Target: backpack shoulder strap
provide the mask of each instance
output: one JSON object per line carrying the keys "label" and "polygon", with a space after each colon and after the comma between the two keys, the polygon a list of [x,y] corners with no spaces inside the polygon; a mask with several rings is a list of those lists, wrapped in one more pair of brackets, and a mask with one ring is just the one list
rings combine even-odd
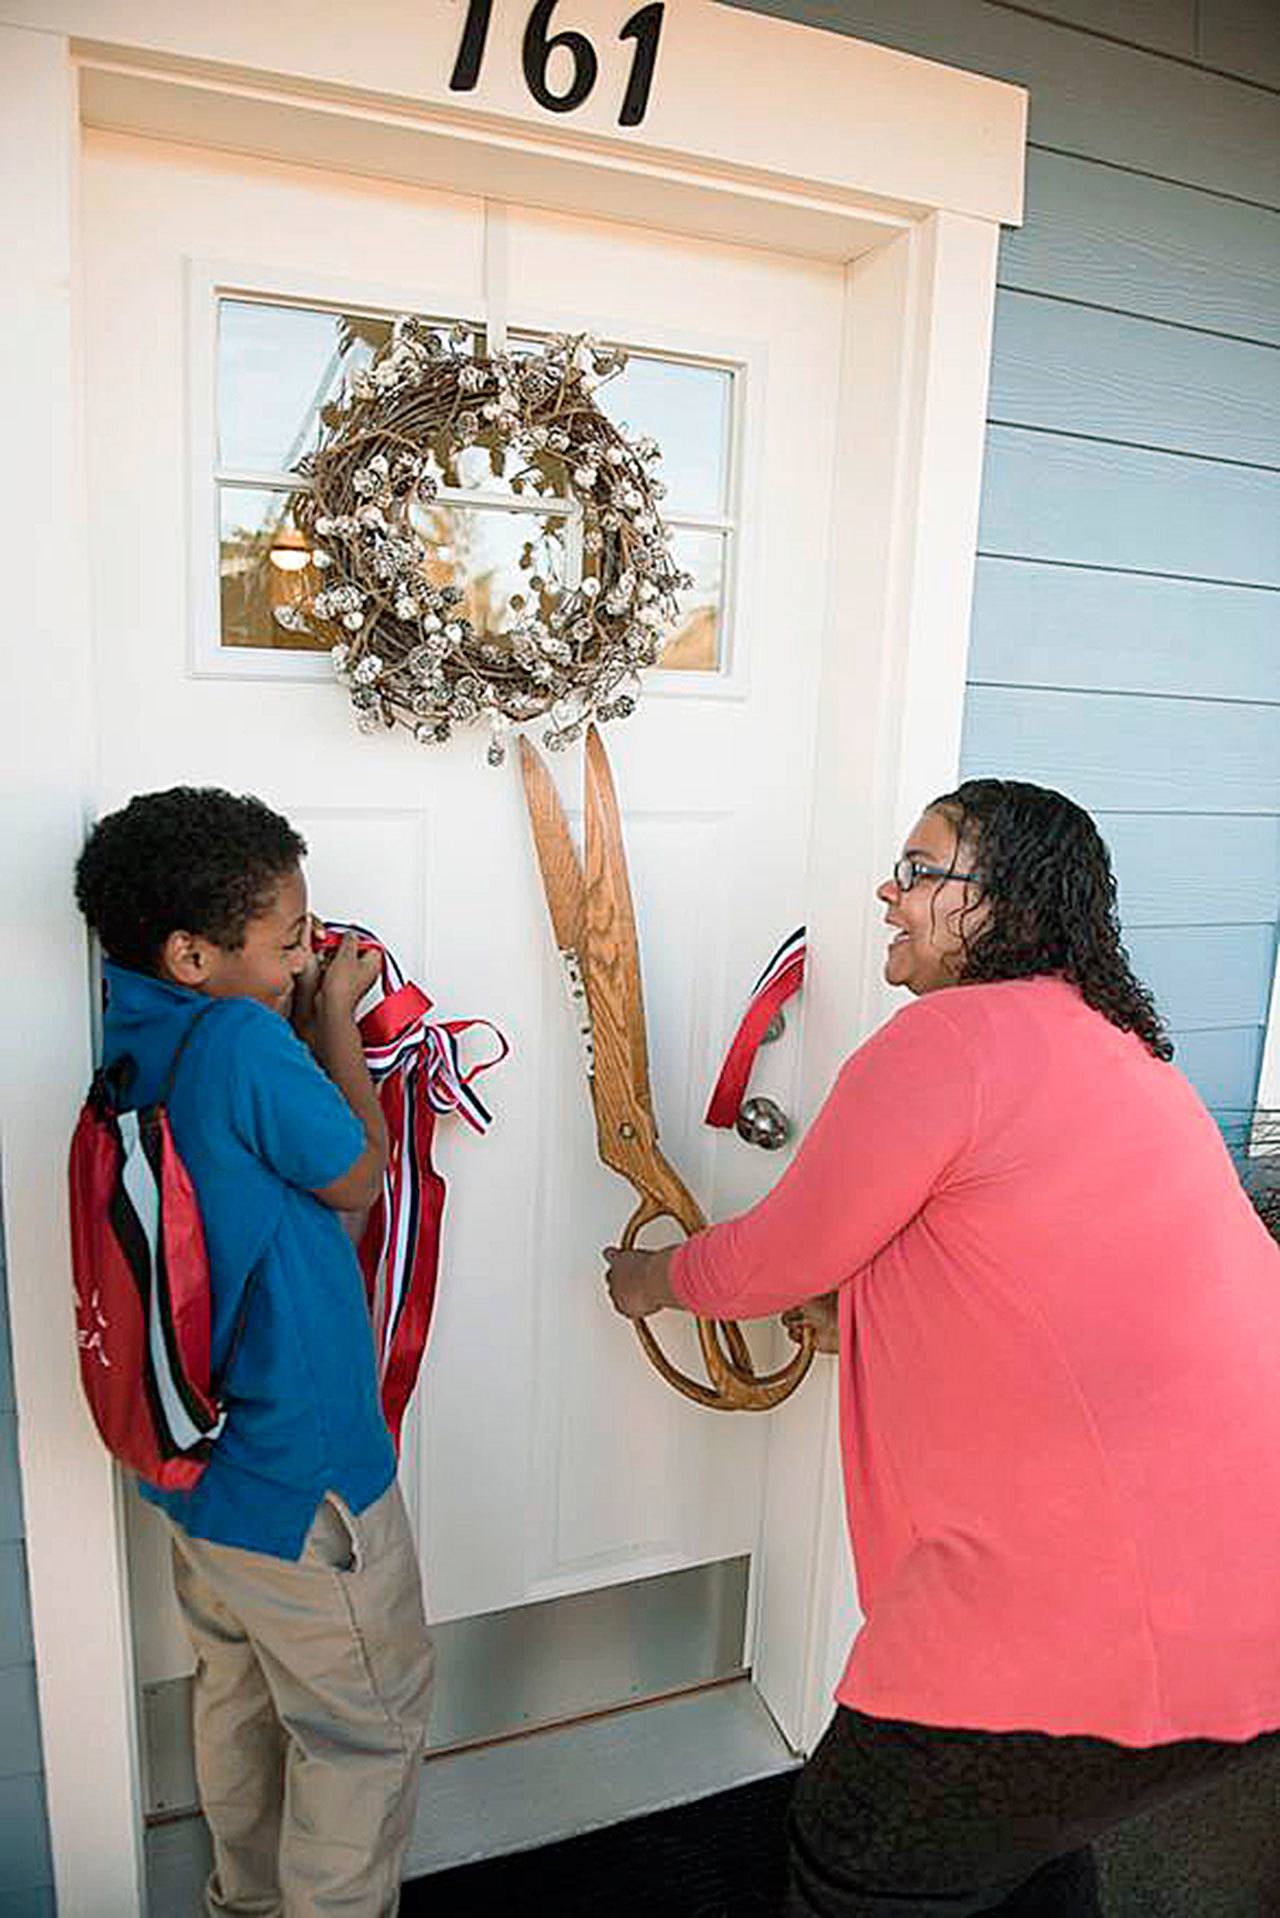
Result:
{"label": "backpack shoulder strap", "polygon": [[197,1027],[214,1008],[218,1001],[210,998],[198,1009],[185,1028],[174,1054],[168,1073],[156,1103],[160,1106],[167,1106],[172,1092],[179,1066],[188,1045]]}

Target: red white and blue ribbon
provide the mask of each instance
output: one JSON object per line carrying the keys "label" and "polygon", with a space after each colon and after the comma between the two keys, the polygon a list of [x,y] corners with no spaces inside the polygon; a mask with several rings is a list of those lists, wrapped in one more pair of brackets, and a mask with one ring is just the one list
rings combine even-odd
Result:
{"label": "red white and blue ribbon", "polygon": [[[349,922],[329,922],[316,948],[331,951],[347,931],[355,935],[360,948],[377,950],[381,959],[379,996],[358,1022],[365,1058],[379,1098],[387,1133],[388,1159],[381,1193],[369,1212],[358,1248],[378,1353],[383,1413],[398,1450],[402,1422],[420,1370],[436,1294],[445,1185],[432,1162],[431,1147],[437,1117],[454,1111],[479,1135],[488,1128],[492,1116],[471,1082],[508,1055],[509,1044],[495,1025],[483,1019],[437,1022],[428,1018],[433,1003],[417,984],[406,981],[393,955],[371,931]],[[463,1035],[481,1027],[498,1040],[497,1054],[464,1070],[460,1045]]]}
{"label": "red white and blue ribbon", "polygon": [[806,957],[805,927],[801,926],[782,942],[755,983],[748,1004],[726,1056],[705,1115],[705,1124],[721,1128],[733,1128],[742,1105],[757,1052],[771,1021],[802,984]]}

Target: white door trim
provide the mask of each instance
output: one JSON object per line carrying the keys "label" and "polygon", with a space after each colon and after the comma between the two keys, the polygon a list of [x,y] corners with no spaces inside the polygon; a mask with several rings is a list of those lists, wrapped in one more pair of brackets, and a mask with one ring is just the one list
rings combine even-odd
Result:
{"label": "white door trim", "polygon": [[[80,443],[74,215],[79,132],[73,72],[65,44],[51,35],[0,27],[0,170],[21,188],[0,193],[0,233],[5,257],[24,263],[3,297],[5,414],[12,440],[6,476],[19,476],[3,512],[21,531],[22,562],[10,569],[9,639],[4,648],[4,793],[0,908],[9,963],[0,1033],[0,1159],[27,1559],[58,1902],[62,1918],[122,1918],[138,1910],[142,1859],[130,1641],[116,1483],[79,1398],[67,1246],[65,1155],[90,1061],[90,972],[86,938],[70,895],[71,871],[94,782],[87,528]],[[49,1046],[29,1043],[34,1032],[58,1035],[61,1071],[48,1075]]]}
{"label": "white door trim", "polygon": [[1259,1109],[1280,1110],[1280,948],[1278,948],[1269,1006],[1256,1104]]}
{"label": "white door trim", "polygon": [[[10,1301],[37,1663],[59,1909],[63,1918],[126,1918],[142,1909],[137,1751],[121,1546],[112,1481],[79,1405],[66,1258],[62,1155],[91,1061],[85,947],[67,896],[71,865],[94,794],[89,583],[78,445],[84,396],[76,346],[77,67],[84,117],[97,124],[653,225],[848,262],[839,488],[808,910],[814,960],[806,1021],[804,1107],[811,1114],[841,1058],[882,1012],[873,872],[921,802],[956,773],[999,221],[1019,218],[1025,96],[1018,90],[850,41],[689,0],[673,0],[654,110],[644,128],[620,135],[602,98],[567,132],[523,96],[517,64],[496,58],[490,88],[460,100],[444,88],[461,10],[391,0],[359,37],[301,5],[175,8],[166,0],[0,0],[0,160],[17,190],[0,196],[5,255],[31,264],[4,304],[12,317],[8,472],[23,475],[24,567],[11,583],[9,631],[6,762],[14,774],[6,880],[8,993],[0,1109]],[[759,1680],[795,1745],[813,1740],[847,1618],[831,1439],[830,1391],[808,1390],[775,1418],[771,1433]],[[579,11],[602,45],[617,31],[610,0],[580,0]],[[57,1075],[24,1034],[58,1032]],[[872,823],[854,860],[842,821]],[[808,1503],[815,1476],[828,1493]]]}

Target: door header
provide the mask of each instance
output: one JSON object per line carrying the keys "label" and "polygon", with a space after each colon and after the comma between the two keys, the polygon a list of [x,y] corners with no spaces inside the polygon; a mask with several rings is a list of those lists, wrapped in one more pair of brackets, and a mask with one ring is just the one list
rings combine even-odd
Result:
{"label": "door header", "polygon": [[[1020,220],[1027,95],[1017,87],[863,42],[702,0],[668,0],[664,8],[613,0],[478,0],[425,7],[420,0],[387,0],[376,8],[316,10],[308,1],[225,0],[216,8],[174,7],[170,0],[0,0],[0,10],[11,23],[67,34],[87,75],[87,119],[139,130],[139,83],[145,74],[204,100],[186,139],[209,139],[214,99],[329,106],[335,117],[453,138],[458,188],[472,190],[464,147],[471,139],[530,158],[575,157],[605,168],[735,179],[741,190],[913,217],[940,209],[1004,223]],[[343,166],[342,151],[324,163]]]}

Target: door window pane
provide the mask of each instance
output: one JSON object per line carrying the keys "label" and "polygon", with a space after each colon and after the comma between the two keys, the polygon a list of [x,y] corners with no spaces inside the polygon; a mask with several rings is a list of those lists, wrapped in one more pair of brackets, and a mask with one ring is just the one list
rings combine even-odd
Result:
{"label": "door window pane", "polygon": [[267,474],[286,474],[316,442],[320,408],[338,395],[345,381],[369,364],[376,350],[390,338],[392,322],[389,316],[336,312],[225,297],[218,302],[218,464],[224,469]]}
{"label": "door window pane", "polygon": [[223,298],[218,309],[218,463],[223,468],[274,474],[287,473],[315,442],[319,409],[336,395],[345,377],[370,361],[374,349],[391,334],[389,320]]}
{"label": "door window pane", "polygon": [[411,508],[410,517],[427,550],[427,573],[434,585],[454,584],[465,595],[460,608],[481,638],[499,639],[531,615],[550,615],[569,575],[567,516],[464,507],[437,502]]}
{"label": "door window pane", "polygon": [[658,663],[664,669],[713,673],[721,667],[723,659],[724,610],[727,536],[714,532],[677,531],[672,540],[673,554],[680,569],[694,578],[694,585],[679,595],[679,613],[665,635]]}
{"label": "door window pane", "polygon": [[632,355],[623,371],[601,384],[596,395],[601,409],[633,437],[650,437],[660,446],[662,458],[653,470],[668,490],[662,507],[668,516],[718,517],[728,512],[730,428],[733,376],[729,369]]}
{"label": "door window pane", "polygon": [[292,605],[318,589],[321,577],[310,561],[310,550],[289,513],[289,492],[227,485],[219,488],[221,641],[224,646],[315,651],[324,647],[304,633],[286,632],[273,617],[277,608]]}

